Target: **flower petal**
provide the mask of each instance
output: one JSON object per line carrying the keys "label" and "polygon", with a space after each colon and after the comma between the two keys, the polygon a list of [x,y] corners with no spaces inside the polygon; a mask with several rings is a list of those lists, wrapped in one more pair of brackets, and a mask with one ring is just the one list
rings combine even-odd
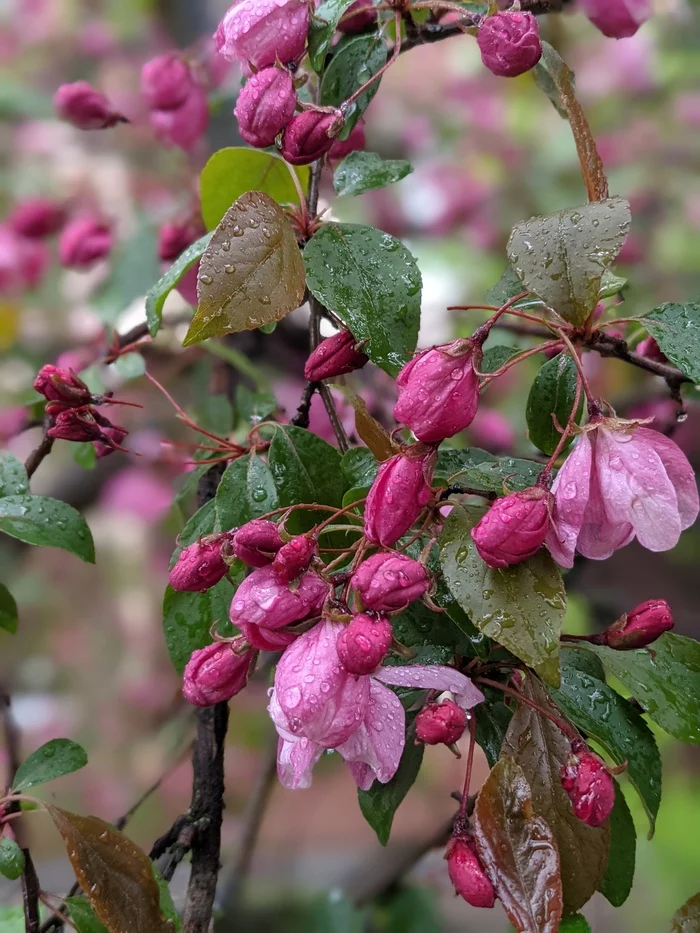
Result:
{"label": "flower petal", "polygon": [[433,689],[452,692],[458,705],[465,709],[470,709],[484,700],[483,694],[472,682],[469,678],[452,668],[443,666],[408,665],[397,667],[381,667],[373,676],[385,683],[396,686],[426,689]]}
{"label": "flower petal", "polygon": [[405,743],[405,712],[397,696],[385,686],[372,679],[369,702],[362,725],[337,750],[351,767],[351,771],[359,787],[364,790],[368,789],[374,778],[384,784],[392,779],[398,768]]}
{"label": "flower petal", "polygon": [[289,789],[305,789],[311,785],[313,768],[323,753],[323,749],[307,739],[290,741],[280,738],[278,745],[277,770],[279,779],[283,786]]}
{"label": "flower petal", "polygon": [[585,433],[578,438],[553,483],[552,490],[555,496],[551,527],[546,539],[546,545],[554,559],[563,567],[573,567],[576,546],[589,498],[592,467],[592,446],[589,434]]}
{"label": "flower petal", "polygon": [[[576,547],[579,553],[588,558],[598,560],[607,559],[618,549],[629,543],[635,536],[634,528],[626,518],[626,512],[622,515],[616,514],[604,497],[600,487],[594,440],[593,445],[594,455],[592,463],[588,502]],[[613,518],[609,515],[613,510]]]}
{"label": "flower petal", "polygon": [[696,519],[700,510],[700,504],[696,479],[693,469],[683,451],[669,438],[657,431],[641,427],[636,430],[636,436],[639,440],[648,442],[659,456],[669,479],[676,491],[682,531],[691,526]]}

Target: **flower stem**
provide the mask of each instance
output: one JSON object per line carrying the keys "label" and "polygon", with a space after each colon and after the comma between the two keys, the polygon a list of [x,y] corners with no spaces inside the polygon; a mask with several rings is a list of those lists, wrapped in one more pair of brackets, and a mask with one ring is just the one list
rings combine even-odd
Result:
{"label": "flower stem", "polygon": [[570,725],[518,691],[501,683],[482,677],[478,676],[474,678],[475,682],[497,689],[516,699],[517,701],[529,706],[534,709],[547,718],[557,726],[568,739],[573,740],[578,739],[578,735]]}
{"label": "flower stem", "polygon": [[459,811],[459,817],[466,820],[466,812],[469,795],[469,789],[471,781],[475,745],[476,729],[476,722],[474,710],[469,714],[469,730],[470,734],[469,747],[466,766],[465,777]]}

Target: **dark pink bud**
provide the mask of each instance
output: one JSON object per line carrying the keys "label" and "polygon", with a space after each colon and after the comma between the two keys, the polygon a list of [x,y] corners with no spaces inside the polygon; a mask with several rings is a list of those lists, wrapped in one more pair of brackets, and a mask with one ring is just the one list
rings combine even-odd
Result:
{"label": "dark pink bud", "polygon": [[33,239],[43,238],[57,233],[61,228],[65,220],[65,207],[42,198],[35,198],[22,201],[13,208],[8,221],[9,225],[18,235]]}
{"label": "dark pink bud", "polygon": [[149,108],[157,110],[170,110],[178,108],[184,104],[192,89],[194,84],[192,73],[189,66],[178,53],[172,52],[155,57],[143,65],[141,75],[141,92]]}
{"label": "dark pink bud", "polygon": [[354,573],[352,579],[352,586],[359,593],[365,608],[381,612],[393,612],[403,610],[412,602],[420,598],[430,586],[430,579],[424,567],[419,562],[400,554],[382,552],[374,555],[363,562]]}
{"label": "dark pink bud", "polygon": [[637,345],[635,352],[641,356],[656,362],[667,363],[668,359],[660,348],[657,342],[653,336],[649,335]]}
{"label": "dark pink bud", "polygon": [[369,675],[378,667],[387,654],[391,645],[393,634],[391,625],[386,618],[378,618],[363,614],[357,614],[352,620],[340,633],[337,644],[338,656],[342,665],[349,673],[357,675]]}
{"label": "dark pink bud", "polygon": [[393,413],[396,420],[408,426],[418,439],[426,443],[435,443],[452,436],[468,426],[476,414],[479,398],[479,380],[474,368],[474,356],[478,349],[471,339],[458,339],[449,344],[423,351],[402,368],[397,379],[399,397]]}
{"label": "dark pink bud", "polygon": [[613,808],[615,797],[615,789],[613,779],[603,760],[585,747],[584,743],[580,741],[572,744],[572,752],[566,764],[561,770],[562,785],[572,804],[576,816],[585,823],[593,827],[601,826],[608,818]]}
{"label": "dark pink bud", "polygon": [[494,888],[483,867],[479,858],[473,838],[467,835],[453,836],[448,844],[445,856],[448,864],[448,874],[457,894],[472,906],[480,908],[491,908],[495,905],[496,896]]}
{"label": "dark pink bud", "polygon": [[339,160],[344,158],[352,152],[365,149],[366,143],[365,126],[364,121],[361,117],[353,128],[346,140],[335,139],[330,151],[329,156],[332,160]]}
{"label": "dark pink bud", "polygon": [[229,533],[221,533],[203,537],[182,550],[170,572],[169,577],[170,586],[176,591],[203,592],[215,585],[225,576],[228,568],[222,553],[222,545],[231,538]]}
{"label": "dark pink bud", "polygon": [[292,118],[285,128],[282,138],[280,149],[282,155],[287,162],[294,165],[303,165],[311,163],[321,157],[331,149],[335,139],[342,128],[344,121],[342,113],[338,110],[330,114],[316,110],[307,110]]}
{"label": "dark pink bud", "polygon": [[49,401],[57,401],[72,407],[79,407],[87,405],[94,399],[87,386],[75,373],[70,370],[60,368],[51,364],[46,364],[38,373],[33,383],[35,390]]}
{"label": "dark pink bud", "polygon": [[53,99],[54,107],[59,117],[76,127],[83,130],[93,130],[111,127],[121,122],[129,122],[126,118],[116,111],[104,94],[98,91],[85,81],[78,81],[71,84],[61,85],[55,93]]}
{"label": "dark pink bud", "polygon": [[377,14],[371,0],[355,0],[343,15],[338,25],[338,29],[344,33],[358,33],[377,23]]}
{"label": "dark pink bud", "polygon": [[530,12],[510,12],[506,11],[484,18],[477,34],[477,41],[481,54],[483,64],[495,75],[506,77],[514,77],[522,74],[533,68],[540,59],[542,52],[538,24],[536,18]]}
{"label": "dark pink bud", "polygon": [[344,330],[322,341],[312,352],[306,362],[304,372],[305,378],[310,381],[318,381],[346,374],[361,368],[367,363],[368,357],[356,348],[357,341],[349,331]]}
{"label": "dark pink bud", "polygon": [[628,650],[642,648],[652,643],[665,632],[672,630],[674,623],[670,608],[666,600],[650,600],[640,604],[628,613],[624,615],[605,631],[600,637],[601,642],[611,648],[618,650]]}
{"label": "dark pink bud", "polygon": [[553,497],[550,492],[540,487],[531,487],[496,500],[488,511],[471,531],[471,536],[482,559],[492,568],[503,568],[520,563],[534,555],[544,543],[549,528]]}
{"label": "dark pink bud", "polygon": [[274,64],[276,60],[286,64],[296,61],[304,54],[309,26],[309,4],[304,0],[238,0],[227,11],[214,36],[217,51],[227,59],[237,62],[245,68],[251,65],[258,70]]}
{"label": "dark pink bud", "polygon": [[244,140],[253,146],[261,148],[272,146],[277,136],[287,125],[294,115],[297,97],[291,74],[287,70],[272,66],[263,69],[249,79],[239,94],[234,111],[239,123],[239,131]]}
{"label": "dark pink bud", "polygon": [[96,453],[97,459],[101,459],[115,452],[115,450],[122,449],[121,444],[129,433],[126,429],[117,425],[106,426],[102,428],[103,434],[102,439],[94,442],[94,448]]}
{"label": "dark pink bud", "polygon": [[246,685],[254,664],[256,652],[248,650],[238,655],[235,650],[242,650],[244,640],[240,639],[231,643],[217,642],[195,651],[186,665],[183,678],[183,694],[188,701],[195,706],[204,707],[229,700],[241,691]]}
{"label": "dark pink bud", "polygon": [[[85,442],[103,440],[103,431],[102,427],[95,418],[94,410],[87,406],[82,408],[72,408],[57,412],[55,419],[55,424],[46,432],[50,437],[78,442]],[[61,403],[52,403],[56,405]]]}
{"label": "dark pink bud", "polygon": [[454,702],[450,700],[446,700],[440,703],[427,703],[418,714],[415,721],[416,727],[416,736],[419,741],[429,745],[445,744],[452,745],[460,739],[467,725],[467,716],[465,711]]}
{"label": "dark pink bud", "polygon": [[364,519],[365,536],[373,543],[389,548],[398,541],[414,523],[431,497],[430,483],[435,464],[435,452],[423,445],[414,445],[381,464],[378,473],[366,499]]}
{"label": "dark pink bud", "polygon": [[166,223],[160,227],[158,237],[158,250],[159,258],[165,262],[173,262],[191,245],[205,233],[204,227],[199,217],[190,217],[185,220]]}
{"label": "dark pink bud", "polygon": [[254,648],[264,651],[278,651],[282,650],[292,643],[300,634],[284,629],[271,630],[253,623],[239,622],[237,624],[241,632]]}
{"label": "dark pink bud", "polygon": [[307,569],[316,551],[316,540],[305,535],[301,535],[294,538],[282,546],[275,556],[272,564],[272,568],[280,579],[285,582],[290,582]]}
{"label": "dark pink bud", "polygon": [[239,587],[232,600],[229,615],[232,624],[238,627],[244,624],[254,624],[266,629],[279,629],[319,614],[330,589],[329,584],[310,570],[292,584],[283,582],[270,566],[254,570]]}
{"label": "dark pink bud", "polygon": [[618,39],[630,37],[636,33],[639,28],[652,14],[652,9],[649,0],[581,0],[581,7],[586,15],[597,28],[606,36]]}
{"label": "dark pink bud", "polygon": [[173,109],[152,110],[150,114],[150,121],[157,137],[162,144],[167,147],[178,147],[188,151],[195,147],[206,132],[209,121],[209,106],[207,94],[204,88],[198,84],[194,84],[190,92],[182,105]]}
{"label": "dark pink bud", "polygon": [[250,566],[258,568],[271,564],[275,555],[283,545],[278,526],[273,522],[266,520],[252,520],[236,531],[233,540],[233,553],[241,560]]}
{"label": "dark pink bud", "polygon": [[62,231],[58,244],[59,259],[62,265],[67,268],[83,270],[89,268],[99,261],[107,257],[112,249],[113,237],[109,225],[92,216],[84,216],[71,221]]}

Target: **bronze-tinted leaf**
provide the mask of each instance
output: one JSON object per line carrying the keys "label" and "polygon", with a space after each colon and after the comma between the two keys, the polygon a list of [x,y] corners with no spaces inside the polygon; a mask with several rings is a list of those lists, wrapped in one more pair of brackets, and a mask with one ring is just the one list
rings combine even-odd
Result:
{"label": "bronze-tinted leaf", "polygon": [[305,287],[305,274],[303,260],[293,231],[281,208],[266,193],[251,191],[242,195],[229,209],[217,228],[201,259],[198,286],[199,304],[183,344],[189,346],[208,338],[260,327],[280,320],[302,303]]}
{"label": "bronze-tinted leaf", "polygon": [[76,875],[97,917],[110,933],[174,933],[173,924],[164,917],[159,904],[160,898],[159,890],[147,855],[125,835],[97,817],[78,815],[50,805],[48,809],[66,845],[67,853]]}
{"label": "bronze-tinted leaf", "polygon": [[551,830],[546,821],[534,811],[531,789],[521,768],[511,758],[503,758],[492,769],[477,798],[475,809],[475,836],[481,859],[509,919],[518,933],[557,933],[562,915],[562,891],[558,853]]}
{"label": "bronze-tinted leaf", "polygon": [[340,389],[353,406],[355,415],[355,427],[358,435],[374,455],[377,460],[381,462],[391,457],[396,452],[390,436],[386,430],[370,413],[363,399],[348,387],[341,386]]}
{"label": "bronze-tinted leaf", "polygon": [[700,928],[700,892],[690,898],[676,913],[672,919],[671,929],[670,933],[696,933]]}
{"label": "bronze-tinted leaf", "polygon": [[[575,912],[585,904],[596,890],[605,873],[609,849],[609,825],[593,829],[575,816],[569,799],[561,784],[560,771],[570,751],[570,742],[552,721],[525,703],[520,703],[511,721],[501,753],[511,757],[520,765],[531,787],[535,811],[546,818],[554,834],[560,857],[565,913]],[[542,707],[561,718],[562,714],[552,702],[543,686],[533,677],[529,677],[523,688],[525,695]]]}

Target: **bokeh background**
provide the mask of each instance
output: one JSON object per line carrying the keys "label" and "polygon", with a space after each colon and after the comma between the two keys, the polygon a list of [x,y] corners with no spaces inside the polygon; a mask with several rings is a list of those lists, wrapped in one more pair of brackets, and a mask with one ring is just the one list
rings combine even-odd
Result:
{"label": "bokeh background", "polygon": [[[65,272],[52,257],[36,289],[0,296],[0,442],[23,459],[36,444],[41,431],[30,427],[33,375],[41,365],[71,351],[74,368],[89,366],[104,349],[106,333],[126,330],[143,319],[144,294],[161,273],[156,247],[158,226],[192,208],[198,171],[215,148],[241,144],[232,111],[241,75],[230,71],[212,97],[212,122],[205,142],[189,154],[156,143],[138,92],[140,66],[157,52],[186,47],[206,65],[211,55],[209,39],[226,4],[215,0],[4,0],[0,4],[0,216],[25,197],[39,195],[98,211],[113,223],[118,243],[110,259],[88,273]],[[64,499],[84,511],[95,537],[99,560],[93,568],[62,552],[0,540],[0,576],[18,599],[21,623],[15,637],[0,631],[0,682],[12,695],[26,753],[52,737],[69,736],[86,746],[90,765],[44,791],[61,805],[115,820],[165,771],[169,776],[130,822],[128,831],[146,849],[189,803],[191,773],[186,754],[194,724],[169,661],[161,626],[161,603],[173,541],[195,505],[187,494],[172,508],[173,491],[187,479],[187,451],[168,442],[194,440],[175,422],[172,407],[139,376],[140,359],[132,357],[108,369],[91,366],[89,378],[144,406],[123,413],[133,455],[116,454],[92,466],[83,447],[60,442],[35,476],[33,491]],[[474,42],[465,37],[414,50],[391,68],[366,116],[367,148],[389,158],[409,158],[416,171],[391,189],[332,202],[333,216],[370,223],[404,238],[419,260],[424,279],[423,346],[469,331],[479,319],[446,312],[447,304],[478,303],[504,270],[504,245],[514,222],[585,201],[569,127],[529,77],[499,80],[481,68]],[[629,40],[605,40],[576,12],[542,22],[545,33],[576,72],[577,89],[597,138],[614,192],[632,203],[633,223],[617,272],[630,279],[621,313],[627,316],[700,294],[700,4],[686,0],[658,0],[658,15]],[[338,888],[361,900],[380,888],[383,873],[451,814],[463,767],[444,748],[428,749],[419,779],[397,814],[392,843],[382,851],[359,813],[350,773],[329,755],[306,792],[274,791],[252,868],[244,915],[237,911],[236,929],[329,930],[303,906],[317,894]],[[655,838],[649,843],[641,808],[630,794],[639,832],[637,880],[629,902],[616,912],[600,896],[583,910],[596,932],[658,933],[697,887],[700,876],[700,756],[658,732],[664,763],[664,795]],[[696,598],[699,532],[690,530],[673,553],[655,556],[632,544],[604,563],[582,562],[568,575],[570,633],[602,627],[643,599],[663,596],[671,603],[679,633],[700,637]],[[265,713],[267,682],[263,677],[234,701],[228,746],[221,905],[225,908],[247,800],[264,764],[273,731]],[[143,352],[148,366],[189,412],[208,424],[231,428],[223,381],[212,388],[210,373],[218,361],[203,348],[179,351],[188,305],[175,294],[166,306],[171,325]],[[481,913],[454,898],[438,850],[415,867],[400,907],[374,916],[378,928],[394,931],[506,931],[501,908]],[[235,383],[277,394],[282,419],[295,411],[300,390],[306,341],[303,308],[269,335],[243,334],[229,344]],[[617,362],[586,360],[594,384],[625,415],[653,415],[700,465],[699,418],[692,391],[688,393],[688,418],[679,425],[661,384]],[[503,378],[487,392],[481,417],[462,442],[532,456],[524,425],[524,399],[537,362]],[[133,122],[106,132],[82,134],[52,117],[51,94],[60,83],[84,78],[101,87]],[[58,836],[40,814],[29,825],[42,886],[61,894],[72,880]],[[352,379],[378,417],[389,417],[392,387],[375,372]],[[311,426],[325,437],[331,429],[316,401]],[[2,883],[0,903],[16,902],[19,886]],[[176,902],[185,887],[186,866],[175,877]],[[633,325],[624,332],[633,341],[644,334]],[[225,912],[216,929],[235,928]]]}

